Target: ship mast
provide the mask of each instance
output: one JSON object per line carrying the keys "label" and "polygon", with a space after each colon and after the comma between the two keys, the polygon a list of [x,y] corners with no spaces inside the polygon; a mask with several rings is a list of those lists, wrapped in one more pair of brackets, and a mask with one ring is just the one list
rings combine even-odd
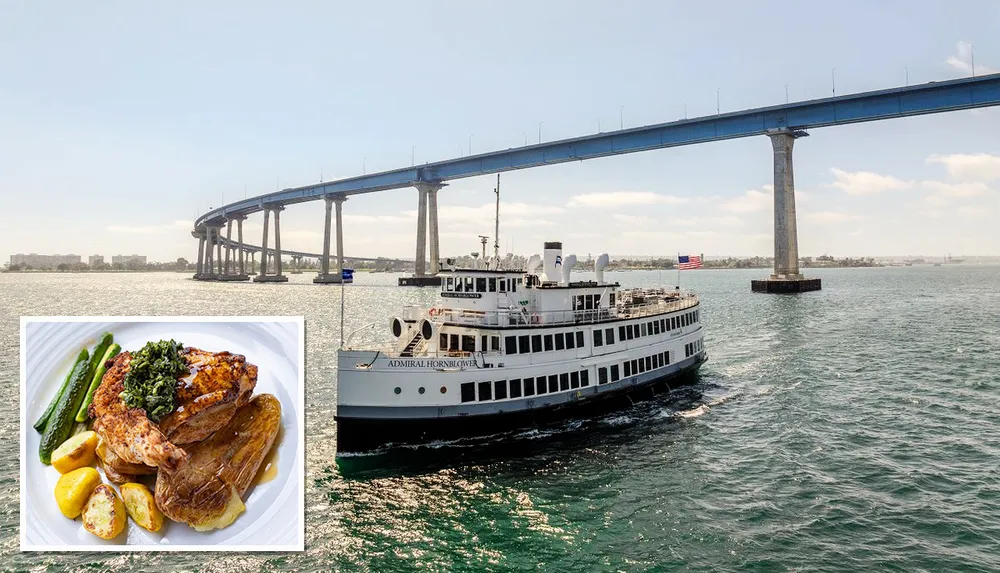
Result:
{"label": "ship mast", "polygon": [[499,217],[500,185],[500,172],[497,175],[497,185],[495,189],[496,199],[495,231],[494,254],[494,260],[497,266],[497,271],[500,268],[499,263]]}

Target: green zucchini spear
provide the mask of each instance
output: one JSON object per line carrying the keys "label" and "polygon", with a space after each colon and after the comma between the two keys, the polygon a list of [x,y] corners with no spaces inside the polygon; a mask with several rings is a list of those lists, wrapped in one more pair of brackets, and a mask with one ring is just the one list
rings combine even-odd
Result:
{"label": "green zucchini spear", "polygon": [[89,368],[88,373],[88,377],[92,377],[99,366],[105,362],[101,359],[104,355],[107,348],[113,343],[113,336],[110,332],[105,332],[96,347],[91,351]]}
{"label": "green zucchini spear", "polygon": [[64,381],[41,417],[35,422],[33,426],[39,433],[43,433],[48,420],[66,389],[69,385],[73,374],[80,362],[86,362],[88,359],[88,351],[85,347],[79,354],[73,366],[68,372]]}
{"label": "green zucchini spear", "polygon": [[97,366],[96,370],[93,374],[86,394],[75,417],[75,422],[85,422],[88,418],[88,408],[92,401],[97,388],[100,384],[106,369],[106,363],[117,355],[121,349],[117,343],[112,343],[105,351]]}
{"label": "green zucchini spear", "polygon": [[[89,382],[88,375],[89,371],[88,352],[83,360],[78,362],[74,368],[68,385],[65,390],[60,396],[57,404],[47,422],[40,442],[39,451],[40,460],[48,466],[51,462],[52,452],[64,441],[68,438],[73,425],[75,415],[87,389]],[[86,349],[82,352],[87,353]]]}

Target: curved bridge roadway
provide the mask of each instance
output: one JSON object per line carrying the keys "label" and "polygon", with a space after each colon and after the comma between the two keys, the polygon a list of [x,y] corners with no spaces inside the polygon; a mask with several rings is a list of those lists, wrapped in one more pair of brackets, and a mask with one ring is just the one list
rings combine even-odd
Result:
{"label": "curved bridge roadway", "polygon": [[[214,279],[214,262],[222,275],[228,273],[221,260],[222,227],[227,226],[227,238],[231,238],[233,221],[238,225],[237,245],[243,245],[241,221],[251,214],[264,211],[263,251],[273,252],[267,248],[269,213],[274,213],[274,261],[278,277],[281,272],[279,214],[286,205],[319,200],[326,200],[326,222],[323,253],[319,255],[324,269],[317,282],[325,275],[335,279],[341,275],[328,272],[332,206],[336,204],[338,266],[343,267],[341,209],[348,196],[416,186],[419,200],[415,266],[418,277],[425,274],[427,226],[430,234],[430,275],[438,272],[437,191],[451,180],[547,165],[671,147],[768,134],[774,145],[776,214],[780,209],[790,221],[776,216],[776,233],[789,235],[792,244],[786,249],[776,248],[776,274],[797,274],[797,248],[795,244],[794,199],[791,169],[779,169],[779,160],[791,167],[791,142],[808,129],[1000,105],[1000,74],[993,74],[805,101],[651,125],[526,146],[284,190],[231,203],[198,217],[192,234],[199,239],[199,272],[196,278]],[[263,260],[260,279],[268,278]],[[217,249],[219,261],[215,261],[212,251]]]}

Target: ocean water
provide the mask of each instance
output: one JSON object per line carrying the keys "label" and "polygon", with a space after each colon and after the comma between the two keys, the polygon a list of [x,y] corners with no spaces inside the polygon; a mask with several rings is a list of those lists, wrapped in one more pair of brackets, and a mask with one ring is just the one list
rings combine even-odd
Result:
{"label": "ocean water", "polygon": [[[1000,266],[957,266],[818,270],[808,273],[822,278],[824,290],[792,297],[750,293],[750,280],[766,274],[764,270],[700,270],[683,272],[681,282],[701,294],[709,358],[695,384],[598,419],[570,421],[561,429],[500,437],[482,444],[449,444],[335,461],[336,348],[340,339],[340,286],[312,286],[310,274],[295,275],[284,285],[198,283],[181,274],[0,274],[0,569],[7,571],[408,571],[863,571],[1000,571]],[[288,554],[60,553],[18,551],[19,315],[86,315],[304,315],[306,319],[306,551]],[[386,336],[393,311],[402,304],[433,304],[434,290],[393,287],[398,274],[356,274],[356,284],[345,287],[345,333],[374,323],[355,336]],[[677,283],[675,272],[610,272],[625,286]]]}

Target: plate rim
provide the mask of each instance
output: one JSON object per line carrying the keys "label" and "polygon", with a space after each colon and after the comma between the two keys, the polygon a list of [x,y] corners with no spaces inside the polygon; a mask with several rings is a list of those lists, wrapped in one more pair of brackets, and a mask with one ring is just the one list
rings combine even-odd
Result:
{"label": "plate rim", "polygon": [[[305,504],[305,427],[306,423],[305,400],[305,332],[304,315],[217,315],[210,316],[190,315],[136,315],[132,316],[64,315],[21,315],[19,331],[19,410],[20,424],[19,447],[19,543],[21,552],[134,552],[212,551],[219,552],[304,552]],[[297,326],[296,339],[298,346],[297,366],[298,374],[298,385],[297,399],[300,406],[297,413],[300,421],[296,432],[297,440],[294,462],[298,495],[279,494],[279,500],[293,498],[298,504],[298,526],[295,531],[296,541],[290,544],[270,545],[231,545],[227,544],[173,545],[128,544],[58,545],[28,542],[27,537],[27,519],[24,487],[27,467],[26,450],[27,437],[26,348],[26,328],[29,323],[53,323],[106,323],[110,322],[141,323],[209,323],[213,322],[266,323],[293,323]]]}

